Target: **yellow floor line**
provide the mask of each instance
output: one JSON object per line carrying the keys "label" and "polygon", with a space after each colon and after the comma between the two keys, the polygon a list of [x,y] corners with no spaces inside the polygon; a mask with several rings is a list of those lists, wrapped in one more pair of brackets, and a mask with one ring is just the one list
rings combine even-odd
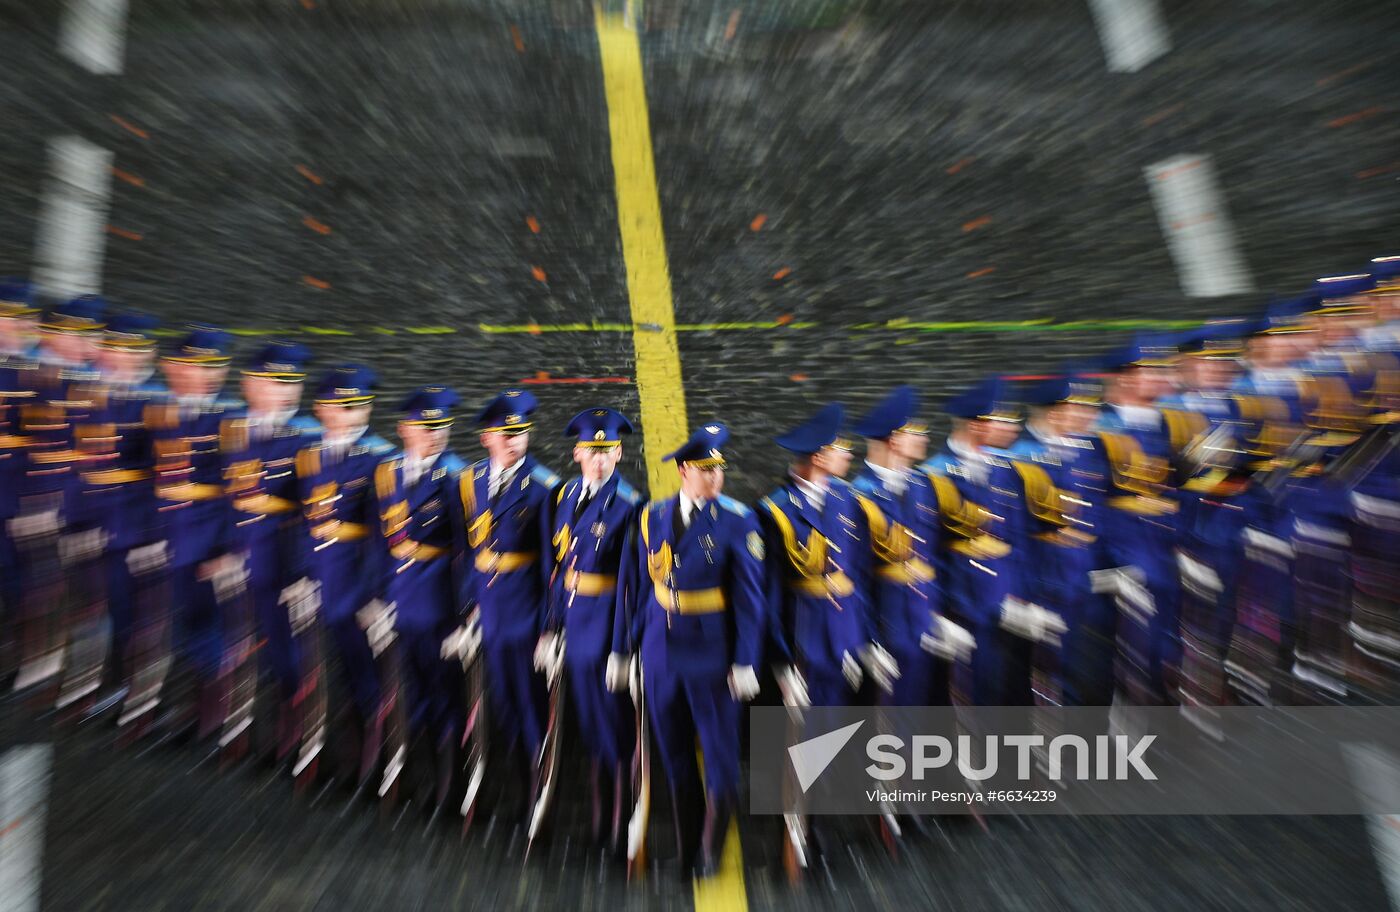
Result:
{"label": "yellow floor line", "polygon": [[641,428],[647,460],[651,496],[668,497],[679,489],[675,468],[662,462],[660,457],[676,449],[687,437],[687,420],[676,333],[671,286],[655,172],[639,40],[623,17],[598,13],[597,28],[608,113],[620,232],[632,315]]}
{"label": "yellow floor line", "polygon": [[[596,21],[609,121],[619,222],[634,329],[636,376],[651,496],[664,498],[676,492],[679,482],[673,467],[660,460],[687,439],[687,422],[671,287],[655,173],[639,38],[624,16],[606,15],[599,11]],[[694,885],[694,902],[697,912],[748,909],[737,825],[731,821],[721,870],[714,878]]]}

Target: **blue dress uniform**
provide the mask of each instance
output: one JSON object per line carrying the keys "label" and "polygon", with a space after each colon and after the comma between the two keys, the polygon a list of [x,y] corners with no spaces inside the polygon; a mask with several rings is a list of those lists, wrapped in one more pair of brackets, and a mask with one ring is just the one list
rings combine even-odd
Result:
{"label": "blue dress uniform", "polygon": [[[1179,570],[1176,556],[1179,537],[1179,510],[1172,473],[1172,442],[1168,422],[1154,406],[1131,412],[1110,403],[1102,408],[1094,442],[1098,475],[1103,479],[1100,541],[1104,542],[1105,569],[1121,570],[1151,597],[1153,612],[1145,624],[1125,612],[1119,631],[1119,683],[1129,704],[1160,705],[1169,702],[1181,656],[1179,628]],[[1170,367],[1175,358],[1175,346],[1138,342],[1108,356],[1102,365],[1109,373]],[[1131,585],[1128,577],[1122,576],[1121,585]]]}
{"label": "blue dress uniform", "polygon": [[[616,470],[589,492],[583,478],[573,478],[559,487],[553,519],[553,571],[546,628],[564,631],[568,687],[582,740],[592,760],[596,826],[601,809],[600,781],[612,781],[614,837],[619,824],[625,769],[632,755],[636,735],[628,695],[610,692],[605,685],[605,667],[611,647],[614,623],[622,593],[618,583],[624,561],[632,560],[637,515],[644,499]],[[567,425],[565,435],[576,438],[578,448],[614,448],[621,444],[622,435],[632,433],[633,427],[623,415],[607,407],[581,410]]]}
{"label": "blue dress uniform", "polygon": [[[8,522],[19,512],[19,494],[24,472],[24,440],[20,420],[20,407],[29,396],[33,386],[32,373],[38,366],[37,352],[26,342],[19,340],[21,333],[16,332],[15,350],[0,353],[0,625],[6,625],[18,609],[21,588],[18,555]],[[39,308],[34,305],[33,289],[29,282],[9,278],[0,280],[0,320],[30,321],[36,333]]]}
{"label": "blue dress uniform", "polygon": [[[374,471],[381,539],[390,557],[380,587],[384,601],[394,606],[394,623],[407,701],[410,733],[424,733],[435,742],[439,757],[455,748],[463,726],[461,664],[442,658],[442,641],[457,623],[463,601],[464,575],[456,556],[464,548],[464,529],[458,487],[466,466],[453,452],[443,451],[414,480],[405,477],[407,455],[402,453],[385,458]],[[451,409],[460,401],[454,392],[442,387],[424,387],[410,394],[401,405],[404,421],[430,428],[451,427]]]}
{"label": "blue dress uniform", "polygon": [[[20,434],[23,439],[22,470],[19,475],[17,522],[56,516],[62,524],[63,537],[70,543],[99,533],[94,518],[83,511],[80,496],[80,473],[85,464],[79,429],[90,425],[100,401],[99,376],[94,364],[66,362],[49,341],[61,335],[76,335],[95,340],[105,321],[105,301],[95,296],[81,296],[51,309],[42,322],[38,367],[30,373],[26,399],[19,407]],[[89,545],[75,551],[65,547],[52,528],[18,542],[21,585],[21,671],[16,687],[43,682],[58,671],[65,642],[65,609],[73,604],[82,612],[100,602],[99,548]],[[75,598],[65,598],[65,591],[72,589]]]}
{"label": "blue dress uniform", "polygon": [[[1179,516],[1178,562],[1180,585],[1180,633],[1183,645],[1179,700],[1184,705],[1220,705],[1226,698],[1224,660],[1234,625],[1242,533],[1245,520],[1244,497],[1249,479],[1239,457],[1245,428],[1234,396],[1229,389],[1194,388],[1163,398],[1158,402],[1167,425],[1171,449],[1179,457],[1176,475]],[[1179,344],[1180,358],[1233,361],[1242,353],[1242,337],[1252,330],[1253,320],[1217,320],[1184,335]]]}
{"label": "blue dress uniform", "polygon": [[[298,451],[295,464],[299,497],[310,542],[308,569],[310,577],[319,585],[321,621],[336,650],[364,738],[365,756],[376,755],[383,718],[380,684],[373,653],[355,615],[375,598],[388,572],[388,553],[381,541],[375,480],[376,468],[393,454],[392,444],[366,429],[355,439],[344,441],[315,440]],[[315,390],[316,405],[333,408],[351,408],[371,405],[378,382],[371,368],[347,364],[329,371]]]}
{"label": "blue dress uniform", "polygon": [[[154,378],[123,380],[106,377],[103,386],[103,400],[84,434],[87,453],[80,494],[84,509],[106,532],[105,571],[106,604],[112,627],[112,655],[115,681],[124,685],[139,665],[151,659],[151,635],[161,625],[165,596],[161,589],[166,577],[164,558],[157,556],[132,564],[133,549],[157,547],[164,541],[164,531],[155,496],[153,446],[145,418],[148,406],[168,400],[168,390]],[[151,333],[159,324],[155,318],[141,314],[115,314],[107,324],[100,346],[111,349],[154,352],[157,343]],[[130,654],[133,629],[142,629],[136,649],[140,656]]]}
{"label": "blue dress uniform", "polygon": [[[1291,652],[1294,611],[1292,525],[1292,499],[1296,490],[1297,442],[1306,438],[1304,390],[1307,378],[1295,368],[1268,368],[1252,366],[1235,382],[1234,389],[1247,467],[1254,475],[1238,501],[1243,508],[1240,560],[1236,583],[1235,624],[1226,665],[1227,680],[1237,699],[1254,704],[1273,700],[1275,683]],[[1250,335],[1280,336],[1313,331],[1304,316],[1311,305],[1305,300],[1279,302],[1251,327]]]}
{"label": "blue dress uniform", "polygon": [[[1039,654],[1037,691],[1050,702],[1068,706],[1106,706],[1112,701],[1115,634],[1118,612],[1111,600],[1093,591],[1092,572],[1101,568],[1096,509],[1082,475],[1093,445],[1085,438],[1059,436],[1031,421],[1008,451],[1024,482],[1028,514],[1026,547],[1032,569],[1031,599],[1062,616],[1068,629],[1058,650],[1044,650]],[[1070,372],[1065,376],[1048,379],[1027,390],[1023,398],[1027,405],[1048,409],[1066,404],[1099,406],[1102,387],[1090,377]]]}
{"label": "blue dress uniform", "polygon": [[[870,638],[881,642],[892,654],[900,671],[892,692],[882,698],[886,704],[897,706],[948,705],[948,665],[922,648],[923,636],[937,633],[935,618],[943,613],[941,582],[935,571],[941,519],[934,483],[924,471],[907,470],[881,473],[867,461],[851,483],[866,514],[871,544],[872,574],[868,577]],[[927,434],[927,426],[916,423],[918,400],[914,387],[901,385],[854,425],[854,432],[870,440],[888,440],[895,432]],[[903,480],[902,491],[890,477],[892,473]]]}
{"label": "blue dress uniform", "polygon": [[[1304,421],[1309,430],[1306,439],[1307,457],[1295,473],[1291,494],[1294,610],[1293,677],[1306,691],[1333,699],[1346,693],[1347,628],[1352,602],[1351,557],[1355,544],[1349,533],[1351,492],[1347,483],[1332,468],[1372,425],[1367,405],[1375,374],[1369,358],[1357,349],[1357,340],[1352,338],[1316,353],[1306,364]],[[1309,317],[1321,327],[1375,312],[1369,298],[1377,282],[1366,274],[1320,278],[1313,288],[1319,304]]]}
{"label": "blue dress uniform", "polygon": [[[293,748],[297,738],[296,707],[304,697],[300,683],[310,670],[304,668],[299,646],[293,636],[284,589],[306,576],[308,546],[295,467],[297,451],[315,439],[320,429],[311,417],[298,413],[276,416],[257,416],[246,410],[226,418],[221,427],[221,444],[232,514],[229,549],[243,555],[249,598],[263,646],[260,653],[262,671],[275,681],[281,701],[277,753],[280,759]],[[273,341],[254,354],[243,370],[243,376],[301,385],[310,353],[298,343]],[[225,627],[231,630],[238,620],[225,617]]]}
{"label": "blue dress uniform", "polygon": [[[843,664],[857,660],[874,631],[867,621],[866,579],[870,572],[867,521],[854,492],[841,478],[830,478],[821,504],[814,504],[793,476],[784,484],[758,501],[757,513],[764,535],[773,641],[782,661],[795,666],[804,678],[812,706],[839,706],[851,703],[855,693],[843,674]],[[781,447],[796,455],[810,457],[826,446],[847,446],[838,436],[843,418],[842,406],[832,403],[807,420],[774,440]]]}
{"label": "blue dress uniform", "polygon": [[[1022,603],[1034,604],[1027,554],[1015,547],[1025,541],[1024,492],[1021,479],[1011,461],[993,453],[972,451],[950,437],[945,449],[923,466],[932,473],[942,521],[937,567],[944,580],[945,611],[976,638],[977,646],[967,673],[959,669],[954,686],[971,706],[1030,706],[1033,702],[1031,670],[1032,641],[1009,630],[1004,619]],[[948,414],[964,420],[1017,421],[1015,409],[1007,400],[1001,378],[990,378],[944,404]]]}
{"label": "blue dress uniform", "polygon": [[[214,688],[222,659],[223,643],[218,601],[212,579],[202,578],[201,564],[227,555],[233,521],[225,481],[219,434],[226,420],[237,412],[238,402],[218,395],[172,399],[147,406],[145,421],[154,447],[156,507],[165,525],[171,560],[171,595],[174,615],[176,655],[188,665],[203,688],[201,732],[206,735],[219,720],[221,697]],[[216,370],[228,366],[231,337],[221,330],[206,326],[194,327],[176,350],[166,355],[164,360]]]}
{"label": "blue dress uniform", "polygon": [[[721,854],[729,816],[738,800],[740,768],[739,748],[741,707],[727,685],[731,672],[758,667],[768,629],[763,540],[756,517],[750,509],[725,496],[698,506],[688,526],[681,515],[681,496],[650,502],[639,517],[636,557],[628,566],[628,605],[618,616],[613,638],[613,653],[640,656],[646,707],[680,819],[685,817],[700,789],[695,753],[697,737],[703,753],[707,814],[702,832],[702,873],[712,873]],[[685,444],[664,459],[703,468],[723,466],[722,447],[730,435],[722,424],[710,424],[697,429]],[[687,832],[690,821],[678,819],[682,849],[681,866],[687,866],[694,833]]]}
{"label": "blue dress uniform", "polygon": [[[532,764],[538,762],[547,724],[546,681],[534,666],[534,653],[545,623],[552,564],[553,534],[552,514],[558,477],[527,453],[495,497],[491,497],[491,460],[481,460],[462,476],[460,495],[467,526],[468,604],[479,608],[482,641],[492,697],[493,725],[510,743],[521,741]],[[517,434],[529,431],[537,402],[528,391],[507,390],[490,401],[476,417],[482,431]]]}

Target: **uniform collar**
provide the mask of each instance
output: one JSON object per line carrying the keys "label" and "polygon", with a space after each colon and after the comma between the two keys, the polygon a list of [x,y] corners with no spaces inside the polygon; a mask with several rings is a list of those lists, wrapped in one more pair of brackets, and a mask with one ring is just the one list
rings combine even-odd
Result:
{"label": "uniform collar", "polygon": [[790,473],[790,477],[799,491],[813,508],[820,512],[824,506],[825,501],[830,490],[829,485],[821,485]]}
{"label": "uniform collar", "polygon": [[1152,406],[1135,406],[1115,404],[1109,406],[1113,408],[1126,427],[1136,430],[1157,430],[1161,425],[1162,418],[1160,410]]}

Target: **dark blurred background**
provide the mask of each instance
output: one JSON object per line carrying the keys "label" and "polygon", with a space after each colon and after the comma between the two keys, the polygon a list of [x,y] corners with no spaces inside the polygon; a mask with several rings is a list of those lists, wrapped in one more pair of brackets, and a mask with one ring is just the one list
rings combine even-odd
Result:
{"label": "dark blurred background", "polygon": [[[1171,49],[1136,72],[1110,72],[1089,4],[1060,0],[711,2],[648,0],[639,9],[660,194],[680,324],[773,323],[775,328],[682,331],[681,354],[691,421],[719,416],[738,430],[731,492],[749,499],[780,470],[769,432],[810,404],[838,396],[859,409],[896,380],[914,380],[935,399],[993,368],[1033,374],[1118,340],[1112,328],[970,330],[892,325],[892,321],[1187,320],[1256,308],[1264,299],[1391,250],[1400,234],[1399,5],[1389,0],[1166,0],[1160,5]],[[541,452],[558,469],[568,469],[566,444],[553,433],[575,409],[603,400],[636,414],[630,331],[494,332],[486,328],[630,321],[617,229],[606,118],[591,5],[575,0],[148,0],[131,4],[122,74],[93,76],[58,52],[62,3],[50,0],[0,2],[0,41],[8,73],[0,92],[0,262],[7,273],[30,269],[50,137],[76,134],[114,151],[103,291],[117,303],[154,312],[171,322],[206,319],[252,334],[299,333],[324,365],[351,358],[378,366],[392,393],[426,381],[451,383],[472,403],[522,378],[615,378],[610,384],[541,384]],[[1176,155],[1209,155],[1256,292],[1193,299],[1182,294],[1142,169]],[[455,445],[467,457],[479,451],[464,427]],[[633,451],[629,475],[646,478]]]}
{"label": "dark blurred background", "polygon": [[[636,0],[689,420],[724,419],[737,431],[729,492],[747,501],[780,479],[782,457],[768,438],[813,405],[837,397],[859,411],[896,382],[920,383],[937,430],[936,401],[992,369],[1032,375],[1115,345],[1134,328],[1251,311],[1327,272],[1354,270],[1372,256],[1400,253],[1400,3],[1387,0],[1160,0],[1167,47],[1130,71],[1110,68],[1092,3],[1063,0]],[[375,365],[393,395],[424,382],[452,384],[473,405],[503,386],[530,381],[543,402],[536,448],[557,471],[571,469],[561,426],[576,409],[604,402],[636,415],[630,311],[618,233],[608,129],[591,3],[564,0],[131,0],[120,74],[94,75],[60,52],[64,2],[0,0],[0,274],[36,272],[36,237],[54,137],[79,136],[113,153],[101,288],[115,303],[182,321],[217,321],[246,336],[293,335],[313,346],[319,369],[351,358]],[[568,796],[557,837],[525,869],[518,828],[479,831],[468,847],[334,804],[289,801],[286,782],[268,773],[231,778],[174,753],[117,755],[94,734],[56,752],[43,874],[47,909],[436,908],[544,904],[603,909],[688,906],[689,892],[662,878],[629,890],[581,841],[583,796]],[[1383,908],[1385,892],[1360,820],[1096,819],[1007,824],[985,839],[933,839],[892,867],[866,838],[821,900],[842,908]],[[1193,298],[1183,288],[1145,169],[1178,156],[1207,156],[1251,290]],[[744,819],[748,896],[755,907],[803,907],[809,900],[784,889],[773,821]],[[4,739],[43,738],[2,712]],[[458,426],[456,448],[468,459],[481,454],[468,427]],[[625,470],[638,483],[647,477],[635,446]],[[391,431],[392,395],[379,405],[381,430]]]}

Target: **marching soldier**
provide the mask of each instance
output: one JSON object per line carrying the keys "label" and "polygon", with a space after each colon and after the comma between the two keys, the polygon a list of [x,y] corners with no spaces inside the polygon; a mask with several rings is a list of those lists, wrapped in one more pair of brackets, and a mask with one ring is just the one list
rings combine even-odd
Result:
{"label": "marching soldier", "polygon": [[460,493],[467,529],[468,604],[478,612],[481,639],[486,661],[493,725],[509,744],[523,746],[530,815],[539,794],[547,726],[547,688],[562,667],[563,638],[545,626],[553,544],[552,512],[558,478],[528,452],[536,398],[528,392],[511,388],[494,397],[477,415],[481,444],[489,455],[463,474]]}
{"label": "marching soldier", "polygon": [[19,494],[25,470],[24,436],[20,418],[22,404],[31,396],[33,371],[38,367],[37,341],[40,309],[35,305],[32,284],[22,280],[7,278],[0,281],[0,682],[7,683],[17,657],[12,654],[13,624],[18,615],[22,590],[19,553],[9,524],[19,512]]}
{"label": "marching soldier", "polygon": [[939,492],[942,523],[939,556],[945,582],[946,611],[977,640],[965,684],[958,688],[967,704],[985,706],[1030,706],[1033,702],[1031,657],[1034,643],[1057,645],[1067,626],[1058,614],[1034,602],[1032,570],[1023,546],[1026,539],[1025,486],[1010,460],[1000,455],[1019,432],[1019,416],[1006,398],[1003,380],[994,376],[946,402],[945,409],[955,420],[944,449],[925,466],[953,487]]}
{"label": "marching soldier", "polygon": [[1098,578],[1100,591],[1112,595],[1124,614],[1119,633],[1119,684],[1129,705],[1161,705],[1174,701],[1181,650],[1178,627],[1179,575],[1176,559],[1179,526],[1173,474],[1171,429],[1155,402],[1173,389],[1175,347],[1155,339],[1138,342],[1105,357],[1105,403],[1096,426],[1095,453],[1103,489],[1093,492],[1104,506],[1100,513],[1106,565]]}
{"label": "marching soldier", "polygon": [[[224,658],[218,595],[237,588],[241,568],[229,555],[229,536],[232,524],[220,445],[220,427],[237,411],[237,403],[220,395],[231,359],[229,334],[209,326],[196,326],[161,362],[171,394],[168,400],[151,404],[145,412],[154,450],[156,508],[164,521],[169,545],[171,597],[176,655],[194,682],[196,734],[202,738],[212,735],[224,722],[229,695],[220,669]],[[168,719],[176,729],[183,728],[190,713],[184,706]],[[143,712],[128,719],[132,723],[145,717]]]}
{"label": "marching soldier", "polygon": [[1085,437],[1096,419],[1101,398],[1101,385],[1085,375],[1071,372],[1064,376],[1050,378],[1029,389],[1023,397],[1031,411],[1023,432],[1010,449],[1027,494],[1028,549],[1033,569],[1035,601],[1060,615],[1067,627],[1059,651],[1041,650],[1038,657],[1048,660],[1037,669],[1038,691],[1048,702],[1070,706],[1107,706],[1112,702],[1115,624],[1118,615],[1111,601],[1093,591],[1093,572],[1099,569],[1099,548],[1094,507],[1081,480],[1093,444]]}
{"label": "marching soldier", "polygon": [[19,409],[20,433],[24,440],[23,471],[18,480],[18,509],[8,525],[20,552],[21,606],[19,616],[21,666],[14,685],[16,691],[52,682],[63,667],[69,636],[65,594],[69,578],[84,610],[100,598],[100,589],[90,588],[100,577],[95,568],[102,551],[101,528],[81,510],[80,472],[83,467],[79,428],[90,424],[99,404],[98,374],[94,362],[96,344],[105,321],[105,301],[95,296],[82,296],[52,308],[40,325],[39,366],[28,375],[32,382]]}
{"label": "marching soldier", "polygon": [[[247,599],[233,600],[225,604],[224,628],[230,632],[244,628],[249,621],[242,606],[250,605],[262,646],[260,659],[263,673],[271,677],[278,698],[274,750],[276,763],[286,761],[300,739],[307,691],[301,685],[315,669],[306,669],[293,630],[294,615],[298,629],[316,599],[307,575],[305,531],[295,469],[295,454],[320,432],[314,420],[298,411],[310,353],[299,343],[273,341],[256,352],[242,371],[241,384],[247,406],[242,413],[225,420],[220,431],[232,512],[229,547],[240,556],[247,576]],[[243,654],[227,661],[235,667],[247,659]],[[228,645],[238,648],[236,639]]]}
{"label": "marching soldier", "polygon": [[321,623],[334,646],[350,697],[361,746],[356,789],[364,788],[375,771],[381,750],[386,711],[373,653],[365,631],[359,626],[356,616],[370,604],[387,572],[388,552],[380,543],[375,474],[379,465],[394,453],[391,445],[368,428],[378,382],[371,368],[346,364],[328,371],[316,389],[313,408],[323,433],[318,441],[303,446],[295,458],[298,487],[310,540],[309,576],[319,590]]}
{"label": "marching soldier", "polygon": [[1293,642],[1284,644],[1292,652],[1291,675],[1307,697],[1332,701],[1346,695],[1347,626],[1352,606],[1351,554],[1354,544],[1349,535],[1352,471],[1337,471],[1373,424],[1370,403],[1384,364],[1394,364],[1393,356],[1369,354],[1360,348],[1361,333],[1375,322],[1375,278],[1369,274],[1323,277],[1313,286],[1319,304],[1309,317],[1317,327],[1318,348],[1306,363],[1304,423],[1310,428],[1304,443],[1305,454],[1291,480],[1294,617]]}
{"label": "marching soldier", "polygon": [[591,408],[576,414],[564,433],[576,439],[574,455],[582,474],[559,487],[554,514],[554,569],[546,627],[566,640],[565,662],[568,684],[580,731],[590,757],[591,817],[594,839],[606,837],[615,850],[621,842],[627,794],[627,770],[635,740],[628,697],[606,689],[605,671],[620,592],[618,583],[623,561],[632,559],[632,536],[642,497],[616,470],[622,454],[622,436],[633,433],[632,425],[623,415],[609,408]]}
{"label": "marching soldier", "polygon": [[[641,662],[644,697],[676,808],[681,870],[688,872],[698,844],[697,876],[709,877],[718,871],[728,826],[739,796],[739,729],[742,703],[754,698],[759,688],[756,671],[768,629],[764,572],[764,542],[755,516],[748,508],[721,494],[724,478],[723,447],[730,434],[721,423],[699,427],[684,445],[664,458],[677,464],[681,483],[679,495],[650,503],[640,515],[630,604],[618,616],[609,663],[609,687],[615,690],[626,688],[630,664],[636,657]],[[697,737],[704,757],[704,819],[697,829],[696,808],[700,785],[694,749]]]}
{"label": "marching soldier", "polygon": [[1172,447],[1178,466],[1176,477],[1180,512],[1177,560],[1180,584],[1180,633],[1183,644],[1179,699],[1183,706],[1221,705],[1226,699],[1224,660],[1234,620],[1240,541],[1244,525],[1243,497],[1249,478],[1239,458],[1243,427],[1231,388],[1250,320],[1214,320],[1182,337],[1176,366],[1181,390],[1158,401],[1173,436]]}
{"label": "marching soldier", "polygon": [[[1400,586],[1400,442],[1400,367],[1381,367],[1365,402],[1373,430],[1365,434],[1338,468],[1341,482],[1349,488],[1350,577],[1352,581],[1350,622],[1345,629],[1354,657],[1346,679],[1350,688],[1380,702],[1393,702],[1400,694]],[[1363,336],[1363,343],[1371,353],[1394,358],[1400,347],[1400,257],[1382,257],[1371,261],[1371,271],[1378,284],[1370,296],[1377,309],[1378,325]]]}
{"label": "marching soldier", "polygon": [[842,479],[851,461],[849,443],[839,437],[843,410],[834,402],[774,441],[795,456],[786,483],[759,501],[758,517],[764,533],[770,608],[775,629],[774,640],[784,664],[777,673],[786,701],[795,705],[841,706],[851,702],[863,676],[863,663],[879,689],[889,693],[900,674],[894,660],[873,636],[874,630],[867,622],[865,579],[870,572],[864,515],[854,493]]}
{"label": "marching soldier", "polygon": [[[948,664],[955,660],[968,661],[975,644],[970,635],[945,615],[941,583],[935,571],[940,530],[940,488],[949,484],[915,468],[926,459],[928,428],[917,421],[918,395],[913,386],[898,387],[853,426],[855,431],[866,439],[866,459],[853,484],[870,528],[874,572],[871,580],[870,617],[879,642],[887,644],[900,673],[884,702],[894,706],[933,706],[949,704]],[[943,490],[942,495],[956,500],[956,490]]]}
{"label": "marching soldier", "polygon": [[382,798],[392,792],[408,758],[410,742],[425,737],[435,760],[433,820],[442,812],[452,788],[463,721],[461,664],[444,655],[443,641],[456,626],[463,602],[465,582],[458,556],[464,547],[464,529],[457,487],[466,473],[464,463],[447,448],[454,419],[451,411],[460,401],[452,390],[437,386],[420,388],[403,400],[398,428],[404,451],[381,462],[374,473],[382,540],[390,558],[380,584],[380,602],[391,617],[370,619],[371,638],[386,621],[392,626],[402,677],[406,730],[396,733],[379,792]]}
{"label": "marching soldier", "polygon": [[1270,704],[1276,696],[1276,685],[1291,649],[1291,628],[1294,615],[1292,521],[1293,477],[1306,439],[1304,391],[1306,377],[1297,366],[1301,353],[1312,349],[1312,343],[1298,341],[1312,336],[1316,328],[1305,316],[1314,307],[1312,296],[1274,303],[1248,330],[1242,373],[1233,386],[1238,409],[1246,468],[1253,474],[1249,485],[1238,497],[1243,509],[1240,560],[1236,578],[1235,621],[1226,660],[1227,681],[1235,701]]}
{"label": "marching soldier", "polygon": [[104,560],[105,603],[111,626],[111,682],[114,687],[99,709],[128,697],[133,684],[139,684],[136,700],[127,702],[128,710],[151,697],[149,688],[164,653],[162,646],[168,633],[163,618],[168,599],[167,580],[168,551],[161,516],[156,507],[153,449],[145,418],[148,408],[167,399],[167,389],[154,378],[157,343],[152,333],[160,324],[151,316],[119,312],[109,320],[100,342],[97,358],[102,377],[103,401],[85,435],[86,454],[81,497],[86,512],[104,529],[106,544]]}

